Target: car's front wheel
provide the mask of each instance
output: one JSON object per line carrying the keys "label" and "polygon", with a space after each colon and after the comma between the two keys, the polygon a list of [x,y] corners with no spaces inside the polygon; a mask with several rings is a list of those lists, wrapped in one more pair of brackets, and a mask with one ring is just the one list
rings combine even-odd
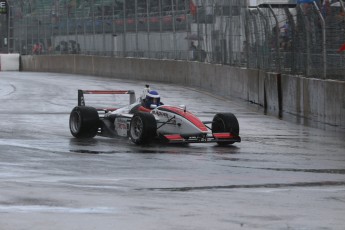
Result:
{"label": "car's front wheel", "polygon": [[[214,116],[212,123],[212,133],[223,133],[223,132],[227,133],[231,133],[232,135],[239,136],[239,124],[237,119],[235,115],[231,113],[219,113]],[[231,141],[221,141],[216,143],[218,143],[218,145],[225,145],[232,144],[235,142]]]}
{"label": "car's front wheel", "polygon": [[99,116],[97,111],[95,108],[86,106],[77,106],[71,111],[70,115],[69,122],[70,131],[73,136],[77,138],[91,138],[95,136],[97,134],[100,124]]}
{"label": "car's front wheel", "polygon": [[155,118],[152,114],[148,113],[139,112],[135,114],[134,114],[131,120],[130,124],[129,135],[132,142],[138,145],[141,145],[148,144],[156,137],[157,133],[157,124]]}

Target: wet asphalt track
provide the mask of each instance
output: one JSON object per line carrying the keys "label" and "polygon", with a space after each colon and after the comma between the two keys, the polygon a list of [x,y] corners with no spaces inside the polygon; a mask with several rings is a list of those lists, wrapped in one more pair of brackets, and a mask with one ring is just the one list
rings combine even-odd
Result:
{"label": "wet asphalt track", "polygon": [[[345,132],[325,131],[296,124],[265,115],[254,106],[241,101],[230,101],[197,91],[172,85],[151,83],[151,88],[159,90],[165,104],[184,104],[204,120],[211,120],[215,112],[229,111],[234,113],[239,120],[242,143],[227,147],[218,147],[214,144],[191,144],[187,146],[169,146],[155,145],[139,147],[123,139],[110,139],[98,137],[92,140],[84,141],[73,139],[69,132],[68,123],[69,113],[77,102],[77,89],[134,89],[138,95],[146,82],[134,82],[98,77],[44,73],[0,72],[0,79],[0,230],[10,230],[33,229],[37,230],[78,229],[170,230],[253,229],[345,229]],[[114,103],[122,103],[123,99],[113,98]]]}

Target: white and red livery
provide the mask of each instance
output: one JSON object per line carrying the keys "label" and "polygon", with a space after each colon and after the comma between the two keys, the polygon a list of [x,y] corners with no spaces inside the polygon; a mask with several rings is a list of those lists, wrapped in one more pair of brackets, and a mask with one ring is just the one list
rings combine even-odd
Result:
{"label": "white and red livery", "polygon": [[[186,106],[172,106],[168,105],[152,106],[150,110],[141,106],[146,93],[150,90],[147,84],[142,96],[136,100],[134,90],[78,90],[78,106],[74,107],[70,114],[69,124],[71,133],[75,138],[92,138],[97,135],[107,137],[122,137],[129,138],[134,143],[138,145],[150,144],[153,140],[165,143],[200,143],[215,142],[221,145],[227,145],[242,141],[239,134],[239,124],[237,119],[233,113],[216,113],[211,121],[202,121],[195,115],[186,109]],[[96,108],[85,105],[85,101],[84,94],[128,94],[130,97],[130,104],[121,108]]]}

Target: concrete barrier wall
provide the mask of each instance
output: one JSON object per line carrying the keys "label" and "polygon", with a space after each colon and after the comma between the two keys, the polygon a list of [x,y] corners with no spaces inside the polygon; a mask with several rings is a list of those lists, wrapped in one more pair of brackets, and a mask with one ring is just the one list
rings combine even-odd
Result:
{"label": "concrete barrier wall", "polygon": [[18,71],[20,66],[20,55],[19,53],[3,54],[0,53],[0,71]]}
{"label": "concrete barrier wall", "polygon": [[279,107],[278,88],[278,83],[277,79],[278,77],[276,73],[267,73],[263,80],[264,80],[264,87],[265,105],[267,110],[272,113],[276,115],[279,115]]}
{"label": "concrete barrier wall", "polygon": [[261,70],[250,69],[196,62],[126,58],[119,58],[92,56],[73,55],[57,56],[39,56],[22,56],[21,61],[22,71],[72,73],[77,74],[103,76],[132,80],[153,81],[171,83],[203,89],[217,95],[229,98],[239,98],[259,105],[265,108],[269,113],[278,115],[291,114],[302,119],[336,127],[345,128],[345,82],[305,78],[301,76],[280,75],[275,73],[268,73]]}

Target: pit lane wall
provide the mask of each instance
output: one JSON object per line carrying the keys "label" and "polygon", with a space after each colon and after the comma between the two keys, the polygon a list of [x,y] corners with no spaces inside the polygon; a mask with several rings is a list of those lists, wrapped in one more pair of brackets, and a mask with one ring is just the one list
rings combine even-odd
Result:
{"label": "pit lane wall", "polygon": [[205,90],[217,95],[229,98],[238,98],[262,106],[270,114],[291,117],[302,123],[313,123],[320,127],[326,126],[345,129],[345,82],[330,80],[311,79],[300,76],[282,75],[258,70],[195,62],[168,60],[161,60],[126,58],[73,55],[57,56],[41,56],[21,56],[21,66],[23,71],[48,72],[69,73],[87,75],[105,76],[124,79],[173,83]]}

